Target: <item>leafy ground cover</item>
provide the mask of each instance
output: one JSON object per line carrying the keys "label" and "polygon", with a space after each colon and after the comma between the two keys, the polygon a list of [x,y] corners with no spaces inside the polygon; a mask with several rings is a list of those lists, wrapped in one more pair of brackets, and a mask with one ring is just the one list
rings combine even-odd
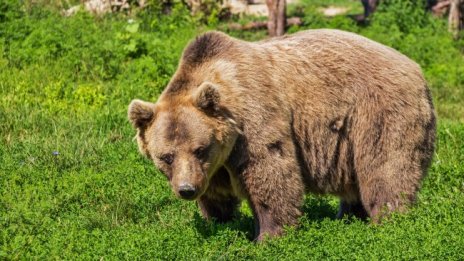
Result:
{"label": "leafy ground cover", "polygon": [[[243,203],[239,218],[227,224],[204,223],[194,203],[179,200],[174,197],[164,177],[146,160],[139,155],[133,138],[135,134],[126,119],[127,104],[135,97],[154,101],[173,73],[184,45],[198,33],[221,26],[216,20],[208,19],[208,26],[199,19],[191,18],[184,7],[176,4],[169,17],[154,9],[131,15],[111,15],[98,18],[82,13],[66,18],[55,11],[44,8],[25,6],[14,0],[0,2],[0,259],[212,259],[370,259],[464,259],[464,42],[453,40],[446,30],[446,23],[425,13],[422,6],[414,1],[386,0],[367,26],[359,26],[344,16],[327,18],[318,13],[314,4],[304,3],[288,10],[304,19],[304,26],[290,28],[291,32],[311,28],[327,27],[353,31],[398,49],[421,64],[432,89],[439,120],[437,148],[433,164],[420,192],[418,203],[408,214],[396,215],[380,226],[369,225],[358,220],[335,220],[338,201],[332,197],[306,196],[301,226],[288,229],[286,236],[260,244],[251,243],[253,220],[248,206]],[[229,32],[240,38],[254,40],[264,37],[264,32]],[[330,1],[341,5],[344,1]]]}

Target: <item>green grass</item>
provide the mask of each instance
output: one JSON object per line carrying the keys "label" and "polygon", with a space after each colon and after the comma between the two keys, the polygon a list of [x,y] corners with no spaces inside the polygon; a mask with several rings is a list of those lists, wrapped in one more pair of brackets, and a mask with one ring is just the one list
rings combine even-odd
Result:
{"label": "green grass", "polygon": [[[27,12],[14,0],[0,4],[0,259],[231,259],[299,260],[316,259],[411,259],[464,260],[464,62],[462,41],[455,42],[447,32],[445,23],[422,13],[417,6],[403,6],[401,1],[392,1],[374,17],[370,25],[359,27],[344,16],[329,19],[321,16],[312,9],[303,10],[304,25],[290,31],[321,27],[340,28],[360,33],[398,49],[420,63],[431,86],[438,115],[438,139],[434,162],[420,192],[418,203],[408,214],[396,215],[381,225],[375,226],[356,220],[335,220],[338,201],[332,197],[306,196],[303,215],[299,228],[289,228],[285,236],[262,244],[252,243],[253,221],[249,207],[243,203],[239,218],[227,224],[207,223],[202,220],[194,203],[175,199],[164,177],[156,171],[151,163],[140,156],[133,138],[135,133],[126,119],[127,106],[132,98],[155,100],[174,72],[183,47],[196,34],[209,28],[189,17],[186,9],[176,6],[171,17],[159,16],[157,12],[145,12],[129,17],[120,14],[96,19],[83,13],[66,19],[51,11],[31,8]],[[262,32],[230,32],[235,35],[247,39],[256,39],[264,36]],[[406,19],[415,19],[413,25]]]}

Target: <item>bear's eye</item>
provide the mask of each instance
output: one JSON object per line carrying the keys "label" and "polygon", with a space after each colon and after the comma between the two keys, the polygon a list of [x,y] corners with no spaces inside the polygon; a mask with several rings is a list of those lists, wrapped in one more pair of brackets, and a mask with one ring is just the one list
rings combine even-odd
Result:
{"label": "bear's eye", "polygon": [[199,159],[204,159],[207,154],[208,150],[208,148],[203,146],[199,147],[194,151],[195,158],[196,156]]}
{"label": "bear's eye", "polygon": [[171,165],[173,161],[174,157],[174,155],[170,153],[169,154],[165,154],[160,157],[159,158],[159,159],[167,164],[167,165]]}

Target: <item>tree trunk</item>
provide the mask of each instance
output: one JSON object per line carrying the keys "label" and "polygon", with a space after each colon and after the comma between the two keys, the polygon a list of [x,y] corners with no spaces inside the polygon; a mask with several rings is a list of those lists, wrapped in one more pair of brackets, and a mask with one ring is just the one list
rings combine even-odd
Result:
{"label": "tree trunk", "polygon": [[452,0],[451,3],[449,15],[449,30],[453,35],[456,39],[458,37],[459,33],[459,31],[463,29],[464,25],[463,8],[464,10],[464,0]]}
{"label": "tree trunk", "polygon": [[279,36],[284,35],[286,26],[286,0],[277,0],[278,4],[277,5],[277,20],[276,35]]}
{"label": "tree trunk", "polygon": [[268,8],[269,14],[267,25],[268,29],[268,33],[271,37],[283,35],[285,33],[286,21],[286,0],[266,0],[266,4]]}

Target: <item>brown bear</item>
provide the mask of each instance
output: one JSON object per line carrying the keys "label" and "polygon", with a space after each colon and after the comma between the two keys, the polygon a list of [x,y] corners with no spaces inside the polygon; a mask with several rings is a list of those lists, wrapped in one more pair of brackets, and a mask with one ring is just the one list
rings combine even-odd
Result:
{"label": "brown bear", "polygon": [[419,66],[395,50],[355,34],[336,30],[311,30],[258,42],[248,42],[232,38],[220,32],[208,32],[196,38],[184,50],[178,69],[156,103],[133,100],[129,107],[128,117],[138,131],[137,138],[139,149],[165,174],[177,196],[190,200],[196,200],[205,218],[226,221],[232,218],[241,200],[246,198],[254,214],[257,239],[281,234],[284,226],[297,224],[305,192],[336,195],[341,199],[339,217],[350,215],[369,217],[375,222],[392,211],[402,211],[415,201],[416,194],[431,162],[436,131],[434,110],[430,93]]}

